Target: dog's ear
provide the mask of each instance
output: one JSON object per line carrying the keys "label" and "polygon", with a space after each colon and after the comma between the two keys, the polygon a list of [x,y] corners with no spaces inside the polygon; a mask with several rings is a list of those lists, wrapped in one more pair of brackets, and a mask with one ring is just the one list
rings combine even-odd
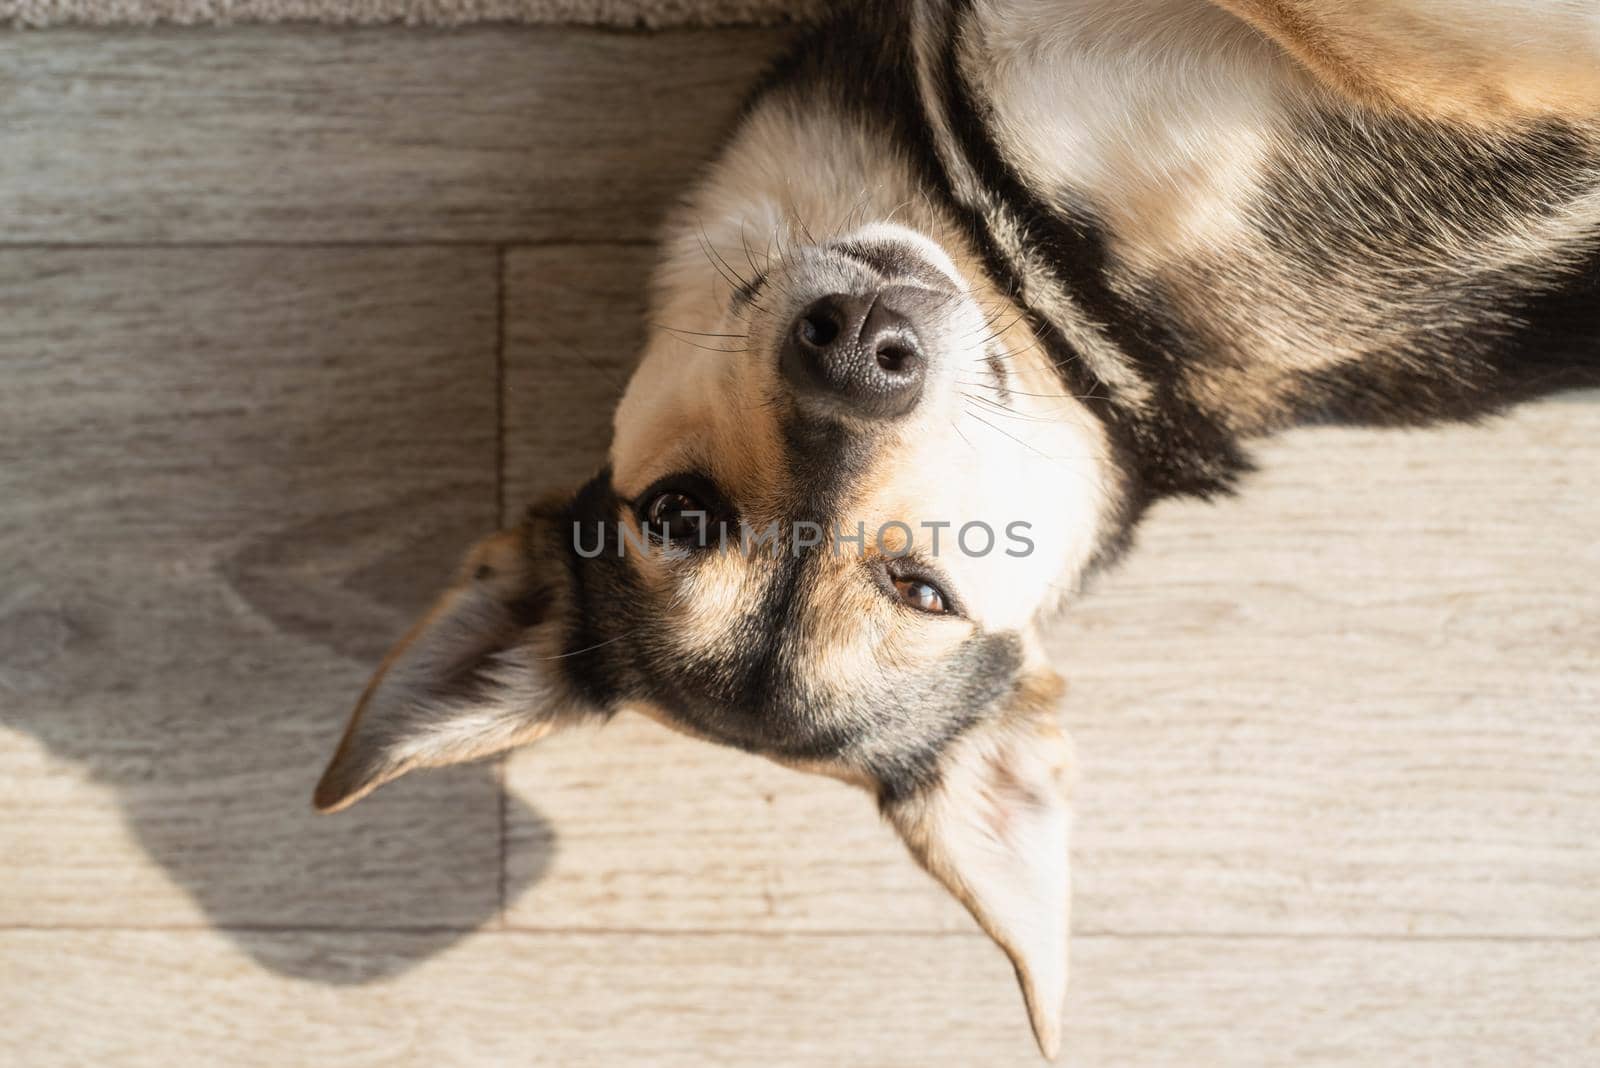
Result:
{"label": "dog's ear", "polygon": [[1038,1044],[1046,1056],[1053,1059],[1058,1051],[1067,977],[1067,948],[1070,920],[1069,839],[1070,817],[1067,793],[1072,761],[1070,743],[1055,719],[1055,707],[1064,687],[1055,673],[1041,668],[1023,682],[1009,706],[1000,715],[962,735],[943,756],[936,780],[904,798],[883,801],[883,810],[921,864],[960,900],[1012,960]]}
{"label": "dog's ear", "polygon": [[531,741],[560,725],[583,717],[589,710],[569,693],[553,663],[559,660],[567,582],[560,560],[540,560],[551,553],[531,543],[536,534],[532,530],[502,531],[479,542],[467,554],[456,582],[388,655],[362,695],[340,743],[312,798],[317,810],[337,812],[411,769],[465,762]]}

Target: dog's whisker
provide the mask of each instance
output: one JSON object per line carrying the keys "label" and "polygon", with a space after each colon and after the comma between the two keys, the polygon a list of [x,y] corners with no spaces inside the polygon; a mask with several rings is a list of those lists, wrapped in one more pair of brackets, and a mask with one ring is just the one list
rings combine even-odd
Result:
{"label": "dog's whisker", "polygon": [[615,643],[631,636],[635,632],[631,630],[608,639],[577,650],[551,656],[537,656],[528,658],[539,662],[561,660],[585,654]]}
{"label": "dog's whisker", "polygon": [[950,423],[952,428],[968,447],[969,451],[977,452],[976,446],[972,442],[961,429],[958,422],[951,418]]}
{"label": "dog's whisker", "polygon": [[700,227],[700,245],[712,266],[736,296],[741,296],[743,302],[755,307],[764,312],[767,310],[754,300],[755,283],[741,276],[712,245],[702,223]]}
{"label": "dog's whisker", "polygon": [[715,260],[728,275],[737,280],[737,288],[748,289],[753,285],[753,281],[746,278],[733,267],[715,244],[711,242],[702,225],[702,237],[705,242],[705,247]]}
{"label": "dog's whisker", "polygon": [[1058,421],[1053,415],[1045,413],[1030,413],[1020,412],[1000,402],[985,397],[964,393],[968,400],[982,404],[990,410],[1007,418],[1023,422],[1055,425]]}
{"label": "dog's whisker", "polygon": [[703,228],[699,237],[699,244],[708,261],[727,285],[736,292],[740,288],[739,283],[720,266],[718,259],[714,254],[708,239],[705,235]]}
{"label": "dog's whisker", "polygon": [[742,333],[725,333],[689,330],[660,323],[649,323],[645,325],[679,334],[684,334],[703,337],[730,338],[748,340],[749,336],[748,332]]}
{"label": "dog's whisker", "polygon": [[808,225],[804,219],[799,215],[798,208],[791,196],[791,208],[793,215],[794,222],[798,224],[808,243],[814,246],[818,244]]}
{"label": "dog's whisker", "polygon": [[1038,335],[1030,333],[1032,338],[1030,342],[1019,347],[1002,347],[995,351],[1003,353],[1007,359],[1022,354],[1033,352],[1047,354],[1043,341]]}
{"label": "dog's whisker", "polygon": [[1047,461],[1058,462],[1065,458],[1052,456],[1045,453],[1036,446],[990,422],[974,411],[969,408],[966,413],[979,422],[1028,449]]}
{"label": "dog's whisker", "polygon": [[741,218],[739,228],[740,245],[753,276],[759,282],[763,275],[763,271],[756,266],[746,235],[746,220]]}
{"label": "dog's whisker", "polygon": [[[965,386],[986,389],[1009,396],[1016,396],[1043,399],[1086,401],[1094,398],[1071,393],[1042,393],[1016,389],[963,378],[957,378],[958,383]],[[1070,410],[1064,406],[1061,411]]]}
{"label": "dog's whisker", "polygon": [[[1020,314],[1004,326],[994,329],[977,343],[981,346],[986,346],[1007,333],[1017,325],[1024,317]],[[983,328],[988,329],[994,325],[990,323]]]}

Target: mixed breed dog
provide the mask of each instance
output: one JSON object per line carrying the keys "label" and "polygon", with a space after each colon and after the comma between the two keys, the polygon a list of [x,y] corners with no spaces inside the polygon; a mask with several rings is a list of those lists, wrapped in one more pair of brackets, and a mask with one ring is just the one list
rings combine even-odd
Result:
{"label": "mixed breed dog", "polygon": [[1559,0],[930,0],[850,6],[802,34],[754,90],[720,153],[669,219],[653,284],[650,338],[617,413],[608,463],[587,485],[533,504],[520,528],[493,534],[472,550],[456,583],[389,656],[362,697],[314,800],[336,811],[411,769],[475,759],[629,707],[685,733],[864,787],[922,865],[962,902],[1013,961],[1040,1048],[1055,1055],[1068,971],[1068,746],[1056,719],[1064,686],[1041,652],[1039,629],[1095,571],[1116,562],[1152,501],[1230,493],[1249,467],[1248,440],[1308,421],[1406,425],[1476,418],[1547,391],[1600,382],[1600,5]]}

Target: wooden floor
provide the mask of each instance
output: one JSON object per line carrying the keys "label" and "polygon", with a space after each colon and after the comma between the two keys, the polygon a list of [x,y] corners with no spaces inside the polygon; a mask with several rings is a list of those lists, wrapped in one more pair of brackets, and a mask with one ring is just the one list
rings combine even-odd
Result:
{"label": "wooden floor", "polygon": [[[608,407],[633,356],[652,224],[710,145],[774,38],[759,31],[637,36],[568,30],[348,31],[308,28],[0,35],[0,1062],[9,1065],[1036,1064],[1010,968],[970,921],[915,869],[860,795],[627,720],[488,764],[409,778],[338,818],[313,817],[308,793],[364,678],[468,541],[537,490],[588,472],[606,443]],[[1263,471],[1239,501],[1163,507],[1133,560],[1086,599],[1054,638],[1076,690],[1068,714],[1081,753],[1074,978],[1064,1060],[1082,1066],[1600,1064],[1600,397],[1576,396],[1534,406],[1490,427],[1415,434],[1314,430],[1262,449]]]}

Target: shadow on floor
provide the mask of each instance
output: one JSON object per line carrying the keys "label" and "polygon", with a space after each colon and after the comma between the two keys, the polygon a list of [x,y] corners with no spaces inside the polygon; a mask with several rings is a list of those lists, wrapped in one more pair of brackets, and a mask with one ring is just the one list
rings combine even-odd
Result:
{"label": "shadow on floor", "polygon": [[[30,861],[19,877],[36,881],[41,903],[36,921],[131,927],[193,923],[193,909],[148,875],[104,816],[101,788],[115,798],[130,836],[205,917],[264,967],[298,978],[332,984],[361,983],[402,972],[496,919],[502,904],[540,879],[556,846],[552,829],[519,798],[503,795],[493,762],[412,775],[337,816],[317,816],[309,806],[312,786],[332,751],[366,674],[449,573],[450,561],[483,530],[484,516],[454,518],[447,509],[402,500],[255,532],[213,565],[177,573],[154,562],[130,575],[125,561],[100,585],[91,560],[56,571],[35,566],[0,596],[0,725],[32,737],[66,766],[39,770],[53,800],[38,815],[55,823],[32,837],[48,855]],[[370,944],[308,937],[303,952],[263,930],[378,930]],[[509,823],[539,854],[516,865],[520,878],[503,886],[502,831]],[[60,777],[80,774],[92,785],[61,787]]]}

